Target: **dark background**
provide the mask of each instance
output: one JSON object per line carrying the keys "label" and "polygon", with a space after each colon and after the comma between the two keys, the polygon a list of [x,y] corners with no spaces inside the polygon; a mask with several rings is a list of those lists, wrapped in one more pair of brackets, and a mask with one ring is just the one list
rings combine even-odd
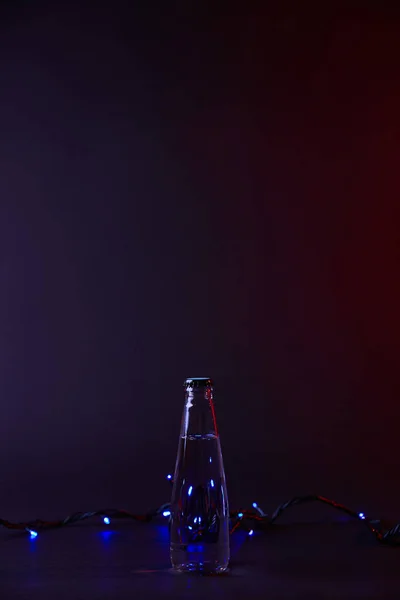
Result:
{"label": "dark background", "polygon": [[400,516],[399,449],[399,218],[399,14],[381,3],[322,3],[319,9],[280,2],[228,4],[210,2],[68,3],[9,2],[1,5],[0,46],[0,398],[0,447],[1,517],[17,518],[47,517],[109,505],[142,511],[168,500],[170,491],[164,477],[174,466],[186,376],[213,376],[218,416],[232,508],[256,499],[267,510],[296,493],[318,492],[370,513]]}

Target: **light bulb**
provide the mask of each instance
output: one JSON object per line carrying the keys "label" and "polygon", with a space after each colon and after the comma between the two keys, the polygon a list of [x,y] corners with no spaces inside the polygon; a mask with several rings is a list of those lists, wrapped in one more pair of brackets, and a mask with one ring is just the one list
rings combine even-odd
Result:
{"label": "light bulb", "polygon": [[257,510],[257,511],[263,518],[265,515],[265,514],[262,510],[258,505],[256,502],[252,502],[254,503],[252,505],[255,510]]}
{"label": "light bulb", "polygon": [[28,529],[28,531],[30,534],[30,539],[34,539],[38,537],[38,533],[36,531]]}

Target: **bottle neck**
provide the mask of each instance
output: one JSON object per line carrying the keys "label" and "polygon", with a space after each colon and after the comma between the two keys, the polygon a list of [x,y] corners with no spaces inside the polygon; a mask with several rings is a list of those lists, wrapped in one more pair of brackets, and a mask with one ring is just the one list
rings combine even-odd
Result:
{"label": "bottle neck", "polygon": [[181,437],[201,436],[205,436],[209,435],[218,437],[218,433],[215,414],[212,386],[208,385],[207,386],[191,387],[186,387],[185,398],[185,404],[183,414],[181,429]]}

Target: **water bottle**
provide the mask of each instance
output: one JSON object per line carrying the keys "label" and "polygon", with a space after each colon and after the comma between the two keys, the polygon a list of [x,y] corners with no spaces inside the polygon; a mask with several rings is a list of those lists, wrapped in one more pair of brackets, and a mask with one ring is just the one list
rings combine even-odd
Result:
{"label": "water bottle", "polygon": [[173,568],[179,571],[192,571],[207,574],[223,573],[228,567],[230,554],[229,545],[229,512],[227,490],[222,455],[215,414],[212,381],[208,378],[188,378],[185,382],[185,399],[172,493],[171,506],[171,532],[170,555]]}

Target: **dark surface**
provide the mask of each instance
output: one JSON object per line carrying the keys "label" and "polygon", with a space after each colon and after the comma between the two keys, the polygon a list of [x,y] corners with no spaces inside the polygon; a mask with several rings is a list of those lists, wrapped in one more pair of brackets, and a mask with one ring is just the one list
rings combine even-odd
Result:
{"label": "dark surface", "polygon": [[157,597],[176,598],[255,598],[348,599],[398,599],[400,587],[400,551],[379,547],[364,529],[361,523],[353,522],[276,525],[272,532],[251,538],[239,532],[232,540],[232,567],[228,575],[217,577],[205,577],[174,574],[170,571],[168,551],[168,528],[164,525],[112,524],[109,529],[91,524],[45,533],[32,542],[24,535],[1,533],[0,544],[1,561],[0,586],[2,599],[45,600],[125,600],[133,598],[148,599]]}

